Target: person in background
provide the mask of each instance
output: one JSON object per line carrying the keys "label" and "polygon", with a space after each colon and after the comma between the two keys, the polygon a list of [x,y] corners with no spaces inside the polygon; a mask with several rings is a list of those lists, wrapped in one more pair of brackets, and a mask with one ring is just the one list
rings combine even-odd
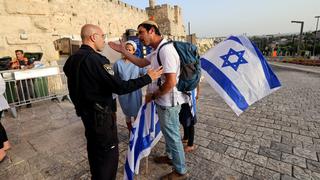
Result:
{"label": "person in background", "polygon": [[[142,93],[141,89],[139,89],[135,91],[128,94],[121,95],[118,97],[120,104],[120,105],[125,116],[126,120],[127,127],[129,131],[129,134],[132,128],[132,123],[135,119],[142,104]],[[140,68],[132,63],[128,60],[125,58],[117,60],[113,66],[115,76],[121,79],[126,81],[130,79],[134,79],[140,77],[140,76],[145,74],[146,72],[145,68]],[[125,47],[127,51],[131,54],[135,54],[137,47],[137,46],[135,42],[130,40],[125,43]]]}
{"label": "person in background", "polygon": [[[10,149],[10,143],[9,143],[5,128],[3,126],[0,120],[0,162],[1,162],[5,159],[6,155],[6,150]],[[4,110],[9,108],[8,102],[6,100],[3,95],[5,92],[5,82],[1,75],[0,76],[0,119],[1,121],[2,114]]]}
{"label": "person in background", "polygon": [[195,133],[194,126],[197,120],[196,111],[196,105],[199,95],[199,84],[197,88],[198,89],[189,92],[188,94],[188,98],[187,102],[181,105],[181,109],[179,115],[179,120],[181,124],[183,127],[184,135],[182,139],[182,142],[187,145],[184,147],[184,151],[187,152],[191,152],[195,150],[194,141],[194,135]]}
{"label": "person in background", "polygon": [[[35,97],[34,94],[34,92],[33,79],[27,79],[25,80],[21,80],[17,81],[17,86],[19,98],[19,103],[25,103],[27,104],[27,108],[31,108],[32,106],[29,100],[31,98]],[[11,63],[11,69],[20,69],[22,70],[31,69],[34,67],[34,63],[31,59],[29,60],[25,57],[24,56],[24,52],[21,50],[15,50],[16,58],[13,59]]]}
{"label": "person in background", "polygon": [[34,67],[34,62],[30,59],[29,61],[25,56],[24,58],[24,54],[23,50],[16,50],[15,52],[16,58],[15,58],[11,61],[11,65],[10,68],[13,69],[30,69]]}

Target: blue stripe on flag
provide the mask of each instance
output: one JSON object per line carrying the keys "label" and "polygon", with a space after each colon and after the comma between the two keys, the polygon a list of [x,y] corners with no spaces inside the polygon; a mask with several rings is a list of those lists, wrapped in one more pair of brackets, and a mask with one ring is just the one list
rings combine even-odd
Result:
{"label": "blue stripe on flag", "polygon": [[[138,137],[135,144],[134,151],[134,169],[136,166],[137,160],[140,153],[141,152],[146,149],[150,147],[153,140],[150,140],[150,134],[146,135],[148,136],[143,137],[144,128],[145,124],[145,115],[146,105],[144,105],[141,112],[140,122],[138,132]],[[160,132],[160,121],[157,121],[156,126],[155,138]]]}
{"label": "blue stripe on flag", "polygon": [[203,58],[200,59],[201,64],[201,68],[205,70],[211,77],[213,79],[220,85],[220,87],[224,89],[224,90],[234,102],[237,106],[237,107],[243,111],[249,107],[247,106],[249,106],[244,97],[241,93],[229,78],[212,63],[209,61]]}
{"label": "blue stripe on flag", "polygon": [[159,136],[158,135],[161,131],[160,120],[158,120],[155,126],[156,130],[155,128],[155,137]]}
{"label": "blue stripe on flag", "polygon": [[141,152],[145,149],[149,147],[151,145],[147,142],[150,141],[150,135],[148,135],[144,137],[143,136],[145,120],[145,116],[146,104],[145,104],[142,109],[140,120],[138,132],[138,137],[142,137],[141,138],[137,138],[136,143],[134,149],[134,169],[136,166],[137,160],[140,153]]}
{"label": "blue stripe on flag", "polygon": [[196,89],[195,89],[191,91],[191,95],[192,105],[192,115],[195,116],[196,114],[196,102],[195,93]]}
{"label": "blue stripe on flag", "polygon": [[[150,124],[155,124],[155,128],[149,128],[148,130],[152,129],[155,133],[153,136],[150,131],[146,134],[148,132],[143,132],[147,129],[145,127],[147,118],[150,118],[149,113],[147,116],[146,112],[147,104],[144,104],[140,110],[139,125],[136,127],[132,129],[135,129],[135,133],[132,134],[133,136],[130,141],[128,155],[126,159],[126,163],[124,168],[126,174],[124,178],[126,179],[133,180],[134,174],[138,169],[137,165],[139,157],[143,151],[147,150],[152,147],[151,146],[157,138],[157,142],[161,131],[160,128],[160,122],[158,119],[156,122],[157,116],[152,113],[156,113],[155,108],[155,103],[151,101],[151,116],[152,116]],[[129,156],[133,157],[133,162],[129,162],[133,165],[132,166],[131,168],[128,160],[128,156]],[[141,155],[140,158],[142,158]]]}
{"label": "blue stripe on flag", "polygon": [[149,128],[150,133],[154,132],[154,120],[155,122],[154,115],[154,111],[155,107],[154,102],[151,102],[151,109],[150,114],[151,112],[151,119],[150,130]]}
{"label": "blue stripe on flag", "polygon": [[231,36],[226,40],[232,40],[237,42],[241,44],[242,46],[243,44],[239,38],[235,36]]}
{"label": "blue stripe on flag", "polygon": [[125,170],[127,177],[128,180],[133,180],[134,173],[131,169],[128,162],[128,159],[126,159],[125,168]]}
{"label": "blue stripe on flag", "polygon": [[268,65],[266,60],[260,51],[255,45],[255,44],[251,42],[251,43],[255,49],[256,53],[258,56],[260,61],[263,68],[264,73],[267,81],[269,85],[270,89],[271,89],[282,86],[281,85],[281,84],[277,77],[276,76],[273,72],[269,65]]}

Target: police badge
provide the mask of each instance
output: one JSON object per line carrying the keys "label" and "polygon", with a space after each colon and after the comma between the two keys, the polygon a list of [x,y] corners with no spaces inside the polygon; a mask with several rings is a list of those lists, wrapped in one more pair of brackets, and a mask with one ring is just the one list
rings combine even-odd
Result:
{"label": "police badge", "polygon": [[111,75],[114,75],[114,72],[110,64],[104,64],[103,66],[106,71]]}

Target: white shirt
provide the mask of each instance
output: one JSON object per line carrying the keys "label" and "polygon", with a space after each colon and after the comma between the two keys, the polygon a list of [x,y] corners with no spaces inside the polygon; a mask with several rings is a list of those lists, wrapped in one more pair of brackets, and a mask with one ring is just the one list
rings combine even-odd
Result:
{"label": "white shirt", "polygon": [[[159,53],[160,60],[162,64],[163,68],[163,73],[164,73],[161,77],[161,84],[163,84],[165,80],[165,78],[164,74],[167,73],[176,73],[176,78],[177,82],[179,81],[180,69],[180,60],[179,56],[172,43],[171,43],[162,47]],[[162,106],[170,106],[175,105],[182,104],[186,101],[185,100],[183,93],[177,90],[176,85],[172,90],[165,94],[159,97],[155,100],[156,103]],[[164,39],[163,39],[158,46],[157,49],[153,50],[150,54],[146,56],[146,59],[150,62],[150,66],[153,70],[159,67],[157,56],[158,51],[161,45],[168,41]],[[152,93],[158,90],[159,86],[157,84],[158,79],[157,79],[147,86],[147,93]]]}

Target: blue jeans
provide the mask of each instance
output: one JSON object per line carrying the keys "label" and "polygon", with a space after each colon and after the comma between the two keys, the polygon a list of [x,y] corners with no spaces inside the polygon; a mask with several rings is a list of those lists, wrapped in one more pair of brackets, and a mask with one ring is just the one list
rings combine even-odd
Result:
{"label": "blue jeans", "polygon": [[180,127],[179,116],[180,108],[181,110],[181,105],[173,106],[175,107],[157,105],[157,111],[159,118],[162,133],[163,133],[165,139],[166,145],[166,151],[168,155],[169,158],[172,159],[173,165],[176,171],[181,174],[186,174],[185,155],[179,129]]}

